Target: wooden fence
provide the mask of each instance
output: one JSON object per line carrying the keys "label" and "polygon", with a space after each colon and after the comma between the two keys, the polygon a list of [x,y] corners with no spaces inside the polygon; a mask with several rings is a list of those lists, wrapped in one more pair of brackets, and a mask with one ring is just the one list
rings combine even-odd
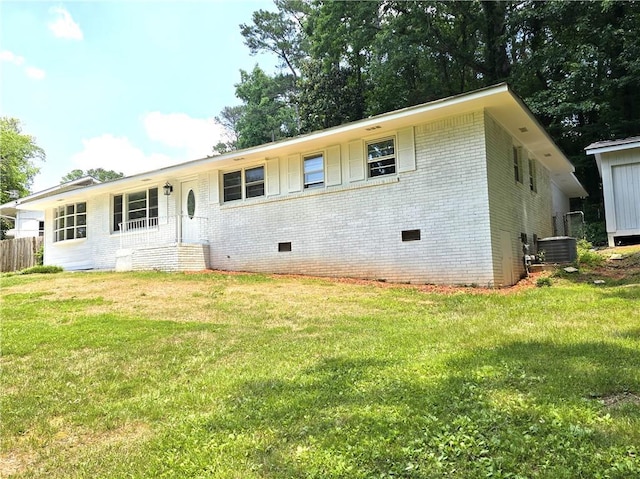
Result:
{"label": "wooden fence", "polygon": [[0,272],[18,271],[36,265],[37,261],[36,255],[38,251],[44,243],[44,237],[27,237],[23,238],[9,239],[0,241]]}

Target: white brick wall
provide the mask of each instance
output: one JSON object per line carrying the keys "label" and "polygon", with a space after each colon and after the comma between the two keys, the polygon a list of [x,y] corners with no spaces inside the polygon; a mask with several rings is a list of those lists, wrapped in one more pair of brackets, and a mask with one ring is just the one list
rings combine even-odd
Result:
{"label": "white brick wall", "polygon": [[[148,247],[123,245],[133,250],[123,263],[130,264],[132,269],[215,269],[354,277],[420,283],[498,285],[503,283],[499,246],[501,229],[513,232],[512,267],[519,274],[521,266],[520,232],[548,236],[551,225],[551,198],[548,173],[538,164],[538,194],[529,191],[527,166],[524,160],[525,184],[514,184],[511,156],[511,138],[493,119],[481,110],[416,126],[412,131],[403,130],[398,139],[415,138],[415,171],[412,155],[405,144],[396,146],[403,156],[403,172],[370,180],[360,178],[365,167],[364,140],[355,138],[338,145],[326,145],[331,152],[332,182],[342,182],[322,189],[300,190],[292,177],[292,162],[300,161],[306,151],[267,160],[266,180],[268,196],[244,201],[220,203],[220,171],[212,170],[182,178],[167,178],[175,186],[171,197],[159,196],[159,228],[147,237]],[[91,268],[115,269],[117,251],[121,248],[119,234],[111,234],[111,195],[103,194],[87,202],[88,218],[88,239],[68,245],[47,243],[46,262],[67,267],[77,264],[69,257],[81,255]],[[197,215],[208,217],[204,237],[208,239],[208,246],[177,245],[175,215],[180,214],[181,181],[197,179]],[[421,230],[421,240],[402,242],[402,230]],[[291,252],[277,252],[280,242],[291,242]]]}
{"label": "white brick wall", "polygon": [[497,285],[511,283],[509,279],[503,278],[501,242],[501,230],[509,233],[511,240],[512,267],[516,280],[524,274],[523,252],[520,237],[521,232],[527,234],[530,242],[534,233],[540,238],[549,236],[553,233],[552,220],[553,215],[551,185],[549,172],[537,161],[537,192],[531,191],[529,184],[529,169],[527,159],[529,152],[523,149],[522,153],[523,183],[515,182],[512,151],[514,143],[510,135],[487,113],[485,125],[488,168],[488,181],[489,203],[491,215],[491,246],[493,253],[493,265]]}
{"label": "white brick wall", "polygon": [[[348,144],[341,145],[344,185],[320,191],[314,190],[244,203],[238,202],[212,206],[211,237],[211,266],[218,269],[371,278],[397,282],[478,284],[486,285],[494,282],[490,254],[489,223],[482,111],[421,126],[415,129],[417,170],[378,180],[349,182]],[[401,231],[421,229],[421,241],[401,242]],[[278,252],[278,242],[292,242],[292,252]],[[282,174],[287,165],[283,162],[280,168]]]}

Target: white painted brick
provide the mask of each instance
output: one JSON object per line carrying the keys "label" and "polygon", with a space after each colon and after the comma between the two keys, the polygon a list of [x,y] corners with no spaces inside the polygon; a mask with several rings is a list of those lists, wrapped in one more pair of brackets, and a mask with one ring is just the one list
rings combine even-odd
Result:
{"label": "white painted brick", "polygon": [[[349,143],[342,144],[342,184],[319,190],[308,190],[289,193],[285,187],[286,159],[280,159],[280,195],[222,204],[211,200],[209,192],[218,190],[209,183],[218,177],[216,169],[198,174],[198,214],[209,218],[204,228],[205,245],[185,245],[177,243],[175,217],[181,195],[159,197],[160,223],[157,231],[151,232],[144,243],[132,246],[127,237],[123,246],[131,249],[131,269],[195,270],[207,268],[274,273],[294,273],[379,279],[396,282],[495,285],[504,283],[499,252],[501,229],[513,232],[513,268],[518,274],[522,271],[519,232],[546,236],[551,226],[551,196],[548,172],[538,163],[538,194],[531,193],[527,184],[515,185],[510,154],[512,140],[502,127],[482,110],[415,126],[416,170],[374,180],[350,182],[348,159]],[[89,220],[87,240],[72,247],[89,260],[91,268],[114,269],[116,253],[121,247],[120,235],[111,233],[111,196],[105,194],[88,201]],[[48,234],[45,251],[47,264],[63,264],[69,256],[65,245],[52,243]],[[421,241],[401,242],[401,231],[414,229],[421,230]],[[278,252],[278,242],[292,242],[292,252]],[[171,178],[171,184],[179,185],[182,178]]]}

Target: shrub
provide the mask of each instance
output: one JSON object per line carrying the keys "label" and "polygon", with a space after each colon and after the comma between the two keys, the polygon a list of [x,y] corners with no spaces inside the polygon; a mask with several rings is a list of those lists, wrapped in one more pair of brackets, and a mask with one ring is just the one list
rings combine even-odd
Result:
{"label": "shrub", "polygon": [[48,266],[41,265],[37,265],[20,271],[20,274],[37,274],[35,273],[48,274],[63,272],[63,268],[59,266],[47,265]]}
{"label": "shrub", "polygon": [[598,266],[604,263],[605,259],[604,257],[593,249],[593,245],[589,242],[583,239],[577,240],[577,262],[579,265],[592,266]]}
{"label": "shrub", "polygon": [[44,253],[44,245],[41,245],[38,249],[35,254],[36,264],[39,265],[43,265]]}
{"label": "shrub", "polygon": [[544,276],[546,277],[541,277],[537,279],[536,284],[537,287],[548,287],[552,286],[552,281],[550,277]]}
{"label": "shrub", "polygon": [[599,221],[597,222],[590,222],[585,225],[585,235],[588,240],[594,245],[599,246],[607,246],[608,241],[605,223],[604,221]]}

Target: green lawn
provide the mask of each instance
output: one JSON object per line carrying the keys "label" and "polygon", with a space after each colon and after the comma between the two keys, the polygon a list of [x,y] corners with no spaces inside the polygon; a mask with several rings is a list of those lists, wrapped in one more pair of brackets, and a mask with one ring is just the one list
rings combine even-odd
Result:
{"label": "green lawn", "polygon": [[19,275],[2,277],[0,476],[15,478],[197,478],[444,478],[640,478],[640,278],[599,286],[570,279],[553,279],[553,286],[509,293],[471,290],[435,293],[408,287],[254,275],[134,273],[63,273],[52,275]]}

